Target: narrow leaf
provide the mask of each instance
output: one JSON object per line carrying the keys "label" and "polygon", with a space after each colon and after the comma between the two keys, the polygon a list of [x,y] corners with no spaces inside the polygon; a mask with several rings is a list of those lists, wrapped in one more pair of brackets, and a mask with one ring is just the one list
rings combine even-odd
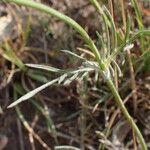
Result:
{"label": "narrow leaf", "polygon": [[60,50],[65,53],[70,54],[70,55],[82,60],[83,61],[88,61],[86,59],[78,55],[77,54],[67,50]]}
{"label": "narrow leaf", "polygon": [[55,150],[79,150],[81,149],[71,146],[66,146],[68,145],[64,146],[66,145],[62,146],[55,146]]}
{"label": "narrow leaf", "polygon": [[31,68],[40,69],[52,72],[57,72],[57,73],[62,71],[63,70],[53,67],[44,65],[34,64],[25,64],[26,66]]}
{"label": "narrow leaf", "polygon": [[60,79],[58,78],[57,78],[53,80],[35,89],[29,92],[14,102],[7,107],[9,108],[14,107],[16,105],[26,100],[27,100],[32,97],[36,94],[44,89],[49,86],[54,84],[55,83]]}

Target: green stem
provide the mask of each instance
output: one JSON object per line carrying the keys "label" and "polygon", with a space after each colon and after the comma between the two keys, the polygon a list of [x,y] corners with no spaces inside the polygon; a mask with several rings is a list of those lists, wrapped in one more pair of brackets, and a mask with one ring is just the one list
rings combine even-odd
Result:
{"label": "green stem", "polygon": [[125,117],[135,133],[137,135],[142,148],[142,150],[147,150],[147,147],[144,139],[139,129],[130,115],[127,110],[123,103],[123,102],[120,96],[113,83],[111,79],[107,80],[106,82],[112,93],[114,97],[117,104],[121,110]]}
{"label": "green stem", "polygon": [[[33,1],[25,0],[3,0],[6,2],[13,2],[17,4],[29,7],[34,8],[41,11],[53,16],[57,17],[58,18],[68,24],[72,27],[81,35],[84,40],[89,46],[91,50],[94,54],[96,59],[99,64],[101,73],[103,74],[104,78],[106,78],[106,82],[112,93],[115,98],[115,100],[121,110],[128,121],[128,122],[131,126],[134,131],[138,137],[143,150],[147,150],[147,148],[143,137],[138,128],[129,114],[122,101],[118,92],[109,76],[106,76],[110,74],[106,74],[107,72],[106,64],[102,61],[99,53],[97,48],[92,40],[83,28],[76,22],[72,19],[49,7],[39,3]],[[95,1],[96,3],[96,0],[92,0]]]}

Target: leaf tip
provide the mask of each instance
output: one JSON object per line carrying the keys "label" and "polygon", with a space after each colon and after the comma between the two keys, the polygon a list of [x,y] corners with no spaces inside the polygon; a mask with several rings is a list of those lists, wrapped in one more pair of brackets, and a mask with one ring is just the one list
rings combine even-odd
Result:
{"label": "leaf tip", "polygon": [[16,102],[15,102],[11,103],[11,104],[7,106],[7,109],[11,108],[17,105],[19,103]]}

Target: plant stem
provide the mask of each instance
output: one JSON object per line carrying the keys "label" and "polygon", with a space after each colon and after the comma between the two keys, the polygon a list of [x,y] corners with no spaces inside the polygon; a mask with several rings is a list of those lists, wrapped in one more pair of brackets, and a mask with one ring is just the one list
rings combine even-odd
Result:
{"label": "plant stem", "polygon": [[[111,76],[106,76],[108,75],[107,68],[106,69],[107,64],[103,62],[97,48],[92,40],[84,29],[76,22],[72,19],[67,16],[62,14],[56,10],[54,9],[39,3],[33,1],[25,0],[3,0],[6,2],[13,2],[17,4],[29,7],[34,8],[41,11],[53,16],[57,17],[58,18],[68,24],[72,27],[81,35],[83,39],[88,45],[92,52],[93,52],[98,63],[100,68],[100,71],[105,79],[106,79],[106,82],[112,93],[115,98],[115,100],[118,105],[118,106],[121,110],[128,121],[128,122],[131,126],[135,133],[138,137],[143,150],[147,150],[146,144],[142,135],[140,131],[134,122],[124,105],[117,90],[114,85],[110,77]],[[92,1],[96,2],[98,1],[94,0]]]}
{"label": "plant stem", "polygon": [[[123,114],[132,128],[135,133],[138,137],[143,150],[147,150],[147,147],[144,139],[139,129],[130,115],[127,110],[121,98],[117,89],[111,79],[112,78],[106,78],[106,82],[112,93],[118,106],[121,110]],[[139,34],[137,34],[126,42],[120,47],[116,51],[115,48],[110,58],[114,57],[113,58],[110,62],[115,59],[115,58],[120,50],[122,50],[127,43],[129,43],[139,36],[140,33],[139,31]],[[99,13],[101,13],[104,20],[106,19],[105,16],[106,15],[101,12],[103,12],[97,0],[90,0],[90,1],[95,7]],[[111,20],[111,23],[113,23],[113,20]],[[109,58],[108,60],[108,65],[109,63]],[[142,31],[141,31],[142,33],[144,32]],[[103,75],[104,77],[106,76],[104,75]]]}
{"label": "plant stem", "polygon": [[144,139],[139,129],[130,115],[127,110],[123,103],[121,98],[113,83],[111,79],[107,80],[106,82],[112,93],[114,97],[117,104],[121,110],[125,117],[135,133],[138,137],[140,143],[142,147],[142,150],[147,150],[147,147]]}

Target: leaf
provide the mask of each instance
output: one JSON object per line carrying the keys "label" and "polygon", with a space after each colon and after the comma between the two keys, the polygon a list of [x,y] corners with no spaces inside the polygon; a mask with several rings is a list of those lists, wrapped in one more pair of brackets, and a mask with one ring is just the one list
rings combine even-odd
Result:
{"label": "leaf", "polygon": [[79,70],[74,70],[71,72],[69,73],[73,74],[85,72],[89,72],[94,70],[94,68],[90,67],[92,68],[88,67],[84,68],[86,67],[82,68],[77,69]]}
{"label": "leaf", "polygon": [[[54,132],[56,132],[54,123],[53,122],[51,118],[51,116],[48,111],[47,113],[44,108],[36,101],[34,100],[36,99],[31,99],[31,103],[37,108],[38,111],[39,109],[39,113],[40,111],[45,118],[47,123],[49,133],[50,132],[52,132],[54,137],[55,137],[56,133]],[[14,90],[18,93],[22,95],[25,94],[25,89],[23,89],[22,85],[18,83],[14,83],[13,86]]]}
{"label": "leaf", "polygon": [[4,45],[0,45],[0,47],[4,50],[0,50],[0,53],[4,58],[13,63],[21,69],[25,70],[25,66],[19,57],[17,56],[8,43],[5,42]]}
{"label": "leaf", "polygon": [[114,51],[117,45],[117,32],[114,21],[112,16],[107,8],[107,7],[104,6],[104,11],[109,20],[111,25],[110,28],[111,31],[113,36],[113,42],[112,43]]}
{"label": "leaf", "polygon": [[119,76],[120,77],[124,76],[123,75],[121,70],[119,66],[116,61],[113,61],[113,62],[117,69]]}
{"label": "leaf", "polygon": [[65,146],[55,146],[55,150],[81,150],[79,148],[71,146],[63,145]]}
{"label": "leaf", "polygon": [[81,82],[88,74],[88,72],[84,72],[80,78],[79,76],[79,82]]}
{"label": "leaf", "polygon": [[58,84],[61,84],[65,79],[68,75],[67,74],[67,73],[63,75],[59,78]]}
{"label": "leaf", "polygon": [[92,70],[96,69],[94,70],[99,70],[99,67],[97,62],[93,61],[86,61],[88,62],[83,62],[84,69],[86,66],[88,70],[89,69],[94,69]]}
{"label": "leaf", "polygon": [[28,76],[37,81],[39,81],[43,83],[47,83],[48,81],[48,80],[44,75],[36,74],[35,73],[30,71],[31,72],[27,72]]}
{"label": "leaf", "polygon": [[64,82],[64,85],[68,85],[69,84],[74,80],[76,79],[79,74],[77,73],[75,74]]}
{"label": "leaf", "polygon": [[55,73],[62,72],[62,70],[54,67],[44,65],[34,64],[24,64],[28,67],[38,69],[44,70],[52,72],[57,72]]}
{"label": "leaf", "polygon": [[125,37],[124,42],[126,42],[129,38],[131,26],[131,19],[129,15],[128,15],[126,27]]}
{"label": "leaf", "polygon": [[96,33],[98,40],[100,43],[103,49],[105,46],[105,44],[102,37],[98,31],[96,31]]}
{"label": "leaf", "polygon": [[70,55],[82,60],[83,61],[88,61],[86,59],[78,55],[77,54],[67,50],[60,50],[65,53],[70,54]]}
{"label": "leaf", "polygon": [[55,83],[60,79],[58,78],[57,78],[53,80],[35,89],[29,92],[14,102],[7,107],[10,108],[11,108],[20,103],[26,100],[27,100],[32,97],[36,94],[44,89],[49,86],[54,84]]}

